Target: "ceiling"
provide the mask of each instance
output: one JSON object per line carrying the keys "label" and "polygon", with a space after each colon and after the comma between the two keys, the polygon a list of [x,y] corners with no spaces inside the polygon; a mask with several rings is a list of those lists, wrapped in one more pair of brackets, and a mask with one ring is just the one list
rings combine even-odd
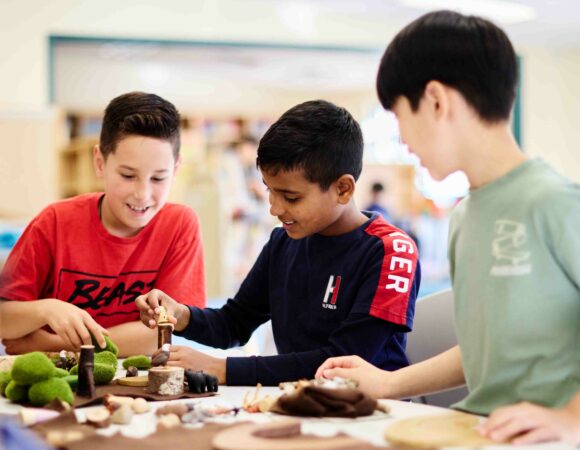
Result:
{"label": "ceiling", "polygon": [[[58,40],[53,50],[53,93],[56,101],[64,107],[101,110],[102,106],[95,99],[107,99],[129,90],[156,91],[169,98],[179,98],[181,103],[207,109],[223,100],[225,104],[243,104],[248,109],[266,107],[269,101],[274,105],[286,96],[286,103],[291,104],[303,98],[371,94],[374,90],[374,79],[383,48],[354,48],[325,46],[254,44],[227,44],[193,42],[129,41],[83,38]],[[376,30],[378,22],[388,28],[398,29],[429,10],[411,6],[423,0],[259,0],[238,0],[256,8],[261,4],[277,5],[277,11],[297,35],[307,36],[316,25],[317,17],[324,17],[326,21],[336,19],[338,30],[341,16],[355,17],[361,25],[369,23],[369,29]],[[505,28],[518,48],[541,46],[557,47],[580,46],[580,2],[571,0],[532,0],[509,3],[533,8],[535,19],[516,22],[498,16],[496,21]],[[483,1],[492,16],[502,7],[495,4],[498,0]],[[461,0],[462,8],[480,0]],[[445,5],[453,5],[456,0],[446,0]]]}

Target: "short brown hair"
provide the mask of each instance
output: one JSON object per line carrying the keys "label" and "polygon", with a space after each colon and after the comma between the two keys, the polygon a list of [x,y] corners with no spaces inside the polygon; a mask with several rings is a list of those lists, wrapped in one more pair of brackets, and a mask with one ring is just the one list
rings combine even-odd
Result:
{"label": "short brown hair", "polygon": [[105,110],[100,137],[100,150],[106,160],[109,154],[114,153],[118,142],[127,137],[133,135],[149,137],[168,141],[172,144],[174,157],[177,159],[180,149],[180,117],[179,113],[173,104],[154,94],[139,92],[131,92],[116,97],[110,102]]}

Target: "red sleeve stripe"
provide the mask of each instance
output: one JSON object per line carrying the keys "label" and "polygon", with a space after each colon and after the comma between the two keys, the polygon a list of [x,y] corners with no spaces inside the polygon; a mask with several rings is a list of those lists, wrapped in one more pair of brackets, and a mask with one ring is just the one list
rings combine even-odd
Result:
{"label": "red sleeve stripe", "polygon": [[365,231],[370,235],[378,237],[384,245],[384,255],[377,287],[371,304],[369,313],[373,316],[400,325],[407,325],[407,310],[416,268],[418,255],[416,246],[412,239],[400,230],[378,218],[370,224]]}

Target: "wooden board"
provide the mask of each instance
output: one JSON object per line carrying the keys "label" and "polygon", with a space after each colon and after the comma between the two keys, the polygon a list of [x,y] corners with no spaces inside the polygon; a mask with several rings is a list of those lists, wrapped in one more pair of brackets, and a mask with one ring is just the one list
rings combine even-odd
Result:
{"label": "wooden board", "polygon": [[115,381],[120,385],[127,386],[142,387],[146,387],[148,384],[148,376],[144,375],[146,376],[142,376],[126,377],[119,378]]}
{"label": "wooden board", "polygon": [[494,442],[480,435],[474,428],[480,423],[480,417],[466,413],[455,412],[446,414],[424,416],[400,420],[389,426],[385,432],[385,439],[393,444],[417,448],[424,448],[458,446],[474,446],[494,444]]}
{"label": "wooden board", "polygon": [[[335,450],[353,450],[374,448],[368,443],[351,437],[346,435],[339,435],[332,437],[319,437],[312,435],[307,435],[301,434],[284,437],[268,437],[256,436],[255,433],[266,427],[272,429],[272,423],[270,424],[245,424],[232,427],[218,433],[214,438],[212,444],[213,448],[217,450]],[[282,427],[286,421],[280,421]]]}

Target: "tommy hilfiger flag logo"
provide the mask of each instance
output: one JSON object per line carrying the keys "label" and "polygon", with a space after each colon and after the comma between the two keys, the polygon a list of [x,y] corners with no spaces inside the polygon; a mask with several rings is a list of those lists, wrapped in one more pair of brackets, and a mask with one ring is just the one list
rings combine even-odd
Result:
{"label": "tommy hilfiger flag logo", "polygon": [[337,276],[335,282],[335,276],[331,274],[329,280],[324,298],[322,304],[323,308],[332,309],[336,309],[336,302],[338,297],[341,281],[341,276]]}

